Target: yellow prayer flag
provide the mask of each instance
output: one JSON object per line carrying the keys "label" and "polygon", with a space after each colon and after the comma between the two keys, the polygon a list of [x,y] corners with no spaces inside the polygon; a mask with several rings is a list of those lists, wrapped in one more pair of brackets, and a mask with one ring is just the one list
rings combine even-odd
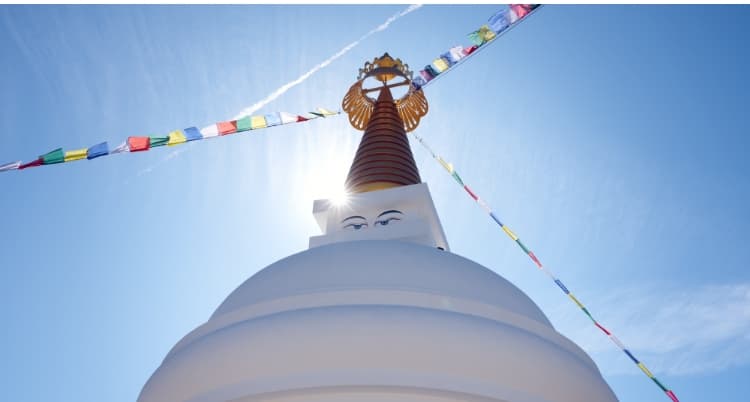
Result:
{"label": "yellow prayer flag", "polygon": [[251,119],[251,129],[258,129],[267,127],[267,124],[264,116],[252,116]]}
{"label": "yellow prayer flag", "polygon": [[509,237],[514,241],[518,240],[518,238],[507,226],[503,225],[502,228]]}
{"label": "yellow prayer flag", "polygon": [[87,153],[88,149],[87,148],[83,148],[83,149],[74,150],[70,151],[66,151],[64,155],[64,162],[68,162],[87,158]]}
{"label": "yellow prayer flag", "polygon": [[443,59],[442,58],[438,58],[433,61],[433,66],[437,68],[438,72],[442,72],[448,69],[449,67],[448,63]]}
{"label": "yellow prayer flag", "polygon": [[317,110],[319,112],[325,116],[329,116],[339,114],[336,112],[334,112],[324,108],[318,107]]}
{"label": "yellow prayer flag", "polygon": [[439,162],[448,172],[452,174],[454,170],[452,164],[446,162],[441,158],[443,157],[438,156],[438,160]]}
{"label": "yellow prayer flag", "polygon": [[168,136],[169,139],[167,143],[168,146],[172,146],[184,143],[186,142],[186,138],[183,132],[179,130],[175,130],[175,131],[170,132]]}
{"label": "yellow prayer flag", "polygon": [[480,28],[479,32],[479,36],[484,39],[485,42],[488,42],[492,40],[496,37],[496,33],[485,24]]}
{"label": "yellow prayer flag", "polygon": [[568,293],[569,298],[575,302],[578,306],[579,308],[583,309],[584,307],[580,301],[578,301],[578,300],[572,293]]}
{"label": "yellow prayer flag", "polygon": [[653,378],[653,374],[648,370],[642,362],[640,362],[636,365],[650,378]]}

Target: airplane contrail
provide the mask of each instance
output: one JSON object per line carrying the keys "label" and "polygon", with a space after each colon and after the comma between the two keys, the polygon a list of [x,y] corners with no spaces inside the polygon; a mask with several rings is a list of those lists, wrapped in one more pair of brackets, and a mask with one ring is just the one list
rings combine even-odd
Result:
{"label": "airplane contrail", "polygon": [[236,115],[233,119],[238,119],[250,115],[260,109],[267,104],[273,101],[293,87],[303,82],[319,70],[325,67],[348,52],[355,47],[361,42],[376,33],[387,29],[389,25],[398,19],[423,6],[420,4],[415,4],[408,7],[402,11],[390,17],[383,23],[371,30],[355,41],[349,44],[327,59],[306,72],[296,79],[283,85],[258,102],[244,109]]}

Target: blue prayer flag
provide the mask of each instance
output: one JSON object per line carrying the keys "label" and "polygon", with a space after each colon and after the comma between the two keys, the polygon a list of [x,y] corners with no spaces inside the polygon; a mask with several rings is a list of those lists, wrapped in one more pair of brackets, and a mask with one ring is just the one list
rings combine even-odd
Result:
{"label": "blue prayer flag", "polygon": [[503,9],[498,12],[489,18],[488,23],[489,27],[496,33],[499,33],[507,29],[510,24],[509,9]]}
{"label": "blue prayer flag", "polygon": [[195,127],[190,127],[183,130],[187,142],[188,141],[201,140],[203,137],[199,130]]}
{"label": "blue prayer flag", "polygon": [[266,123],[266,127],[277,126],[275,125],[280,125],[282,124],[281,117],[278,113],[273,113],[275,114],[266,114],[265,117]]}
{"label": "blue prayer flag", "polygon": [[440,57],[446,61],[450,67],[456,64],[457,60],[455,60],[450,51],[449,51],[440,55]]}
{"label": "blue prayer flag", "polygon": [[420,76],[416,76],[412,81],[412,86],[417,90],[418,90],[428,82],[422,77]]}
{"label": "blue prayer flag", "polygon": [[103,142],[92,146],[87,150],[87,159],[90,160],[99,157],[104,156],[109,154],[108,146],[107,142]]}

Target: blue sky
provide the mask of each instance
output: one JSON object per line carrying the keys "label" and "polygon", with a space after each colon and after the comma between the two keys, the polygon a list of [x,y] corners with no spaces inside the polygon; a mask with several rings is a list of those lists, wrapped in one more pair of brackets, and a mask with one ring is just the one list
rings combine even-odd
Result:
{"label": "blue sky", "polygon": [[[480,54],[426,89],[430,110],[417,131],[443,156],[554,273],[684,401],[745,401],[750,388],[750,272],[746,269],[750,194],[747,110],[750,99],[749,6],[548,6]],[[342,185],[360,136],[342,116],[146,152],[0,174],[0,314],[3,318],[0,382],[8,401],[131,401],[171,347],[186,333],[201,324],[236,286],[265,265],[306,248],[308,237],[319,233],[311,214],[313,199],[325,197]],[[31,158],[58,147],[76,149],[107,140],[111,146],[130,135],[153,135],[227,119],[296,78],[406,7],[389,6],[0,6],[0,99],[0,163]],[[668,399],[584,317],[454,183],[417,143],[412,145],[423,179],[429,184],[453,252],[485,265],[512,281],[540,305],[557,329],[589,352],[622,402]],[[464,35],[480,26],[499,7],[485,6],[423,6],[367,39],[259,111],[304,113],[318,106],[336,109],[362,63],[387,51],[417,69],[455,44],[468,44]]]}

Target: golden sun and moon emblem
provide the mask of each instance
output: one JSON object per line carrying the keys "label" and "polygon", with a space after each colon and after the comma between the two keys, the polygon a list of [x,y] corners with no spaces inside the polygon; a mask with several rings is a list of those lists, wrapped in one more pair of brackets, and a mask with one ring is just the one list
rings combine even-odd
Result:
{"label": "golden sun and moon emblem", "polygon": [[[386,52],[383,56],[376,58],[371,62],[366,62],[364,67],[360,69],[357,80],[349,89],[342,102],[342,109],[347,113],[351,125],[358,130],[365,130],[375,107],[376,100],[366,94],[369,93],[402,86],[408,86],[408,90],[405,95],[394,101],[399,115],[404,124],[406,132],[414,130],[418,125],[421,118],[428,113],[428,104],[422,90],[415,90],[411,84],[413,72],[409,70],[408,64],[404,64],[400,59],[394,59]],[[383,84],[372,88],[364,88],[364,83],[366,79],[372,77]],[[398,82],[388,83],[395,80]]]}

